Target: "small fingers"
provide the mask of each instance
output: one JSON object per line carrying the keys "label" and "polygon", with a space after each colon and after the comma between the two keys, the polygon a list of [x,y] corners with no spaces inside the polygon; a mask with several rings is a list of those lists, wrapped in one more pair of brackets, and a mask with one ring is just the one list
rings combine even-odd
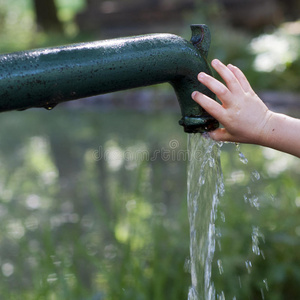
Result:
{"label": "small fingers", "polygon": [[209,132],[210,137],[214,140],[218,141],[222,141],[235,142],[235,141],[231,134],[224,128],[219,128],[213,131]]}
{"label": "small fingers", "polygon": [[215,94],[216,94],[218,98],[222,101],[223,104],[227,105],[231,98],[231,94],[227,87],[219,81],[213,77],[203,72],[202,72],[198,74],[198,80],[203,84],[210,90]]}
{"label": "small fingers", "polygon": [[197,92],[193,92],[192,97],[192,99],[198,103],[201,107],[213,117],[219,121],[222,122],[223,118],[224,118],[225,110],[219,103],[205,95],[201,93]]}
{"label": "small fingers", "polygon": [[227,66],[235,76],[239,82],[245,92],[253,93],[254,95],[254,92],[251,86],[243,72],[240,69],[233,65],[230,64]]}
{"label": "small fingers", "polygon": [[225,82],[229,90],[234,93],[238,93],[241,92],[241,87],[240,83],[231,69],[226,66],[221,62],[217,59],[214,59],[211,64],[213,65],[211,66],[215,69]]}

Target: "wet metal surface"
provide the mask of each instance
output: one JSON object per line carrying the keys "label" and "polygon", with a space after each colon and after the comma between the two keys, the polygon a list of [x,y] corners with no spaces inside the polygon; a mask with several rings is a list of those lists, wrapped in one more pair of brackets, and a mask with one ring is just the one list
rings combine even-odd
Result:
{"label": "wet metal surface", "polygon": [[122,90],[168,82],[173,86],[178,98],[182,114],[181,124],[187,132],[195,132],[212,129],[218,126],[217,122],[211,117],[197,104],[191,98],[191,94],[195,89],[213,97],[215,97],[209,90],[197,81],[197,74],[201,71],[211,74],[206,58],[210,42],[210,36],[208,28],[204,25],[192,25],[192,38],[190,42],[178,36],[170,34],[154,34],[116,39],[51,48],[12,53],[0,56],[0,111],[23,110],[32,107],[43,107],[50,109],[61,102]]}

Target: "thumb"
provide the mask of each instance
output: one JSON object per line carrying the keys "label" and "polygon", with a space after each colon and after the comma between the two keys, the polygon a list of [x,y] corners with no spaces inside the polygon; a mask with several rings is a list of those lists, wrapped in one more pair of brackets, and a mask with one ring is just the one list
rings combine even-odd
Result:
{"label": "thumb", "polygon": [[210,132],[209,134],[212,139],[218,141],[223,141],[234,142],[232,135],[228,133],[226,129],[224,128],[219,128],[215,130]]}

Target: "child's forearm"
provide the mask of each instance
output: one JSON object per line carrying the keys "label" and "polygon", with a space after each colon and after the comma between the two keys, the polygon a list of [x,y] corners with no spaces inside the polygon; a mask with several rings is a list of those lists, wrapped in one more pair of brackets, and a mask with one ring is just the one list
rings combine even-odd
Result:
{"label": "child's forearm", "polygon": [[282,114],[271,112],[271,116],[268,121],[266,125],[263,133],[260,138],[257,142],[257,144],[268,147],[291,154],[300,158],[300,120]]}

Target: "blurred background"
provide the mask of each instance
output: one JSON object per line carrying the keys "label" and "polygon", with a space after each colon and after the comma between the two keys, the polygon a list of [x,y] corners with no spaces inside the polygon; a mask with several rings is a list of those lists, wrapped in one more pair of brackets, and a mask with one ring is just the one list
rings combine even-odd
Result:
{"label": "blurred background", "polygon": [[[187,259],[189,255],[189,228],[186,199],[186,176],[187,160],[179,153],[186,153],[187,136],[179,125],[180,111],[173,91],[167,84],[79,100],[59,105],[52,111],[33,109],[22,112],[1,113],[0,122],[0,299],[83,299],[88,300],[113,299],[186,299],[190,282]],[[271,109],[300,118],[300,22],[299,18],[300,4],[297,0],[137,0],[110,1],[90,0],[0,0],[0,52],[4,53],[51,46],[154,32],[176,33],[189,40],[191,23],[206,23],[210,28],[213,39],[208,59],[216,57],[227,63],[233,63],[243,70],[254,88]],[[247,165],[241,162],[235,145],[227,144],[222,147],[221,159],[226,191],[220,205],[217,222],[218,236],[213,272],[213,278],[219,295],[223,291],[226,299],[298,299],[300,295],[300,159],[268,149],[251,145],[242,145],[241,150],[248,159]]]}

